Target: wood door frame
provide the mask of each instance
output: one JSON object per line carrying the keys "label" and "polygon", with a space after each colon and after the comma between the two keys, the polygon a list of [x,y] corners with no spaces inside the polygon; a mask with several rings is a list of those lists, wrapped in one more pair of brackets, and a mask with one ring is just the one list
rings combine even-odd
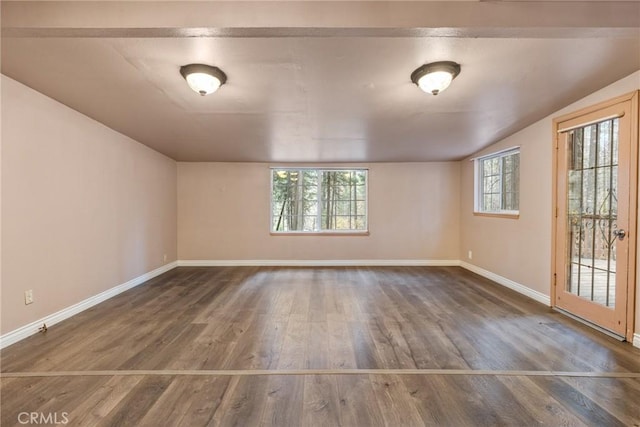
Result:
{"label": "wood door frame", "polygon": [[637,232],[638,192],[638,163],[639,125],[640,121],[638,103],[640,91],[637,90],[552,119],[552,209],[551,213],[552,223],[552,232],[550,296],[551,306],[556,307],[556,285],[557,267],[556,254],[557,244],[556,240],[558,204],[558,151],[560,136],[558,132],[559,124],[627,101],[631,101],[630,122],[631,120],[630,139],[629,196],[629,217],[628,234],[631,238],[629,244],[629,257],[628,261],[629,271],[627,293],[626,320],[627,323],[625,337],[627,341],[632,342],[635,328],[635,313],[637,280],[636,273],[638,261],[636,252],[638,241]]}

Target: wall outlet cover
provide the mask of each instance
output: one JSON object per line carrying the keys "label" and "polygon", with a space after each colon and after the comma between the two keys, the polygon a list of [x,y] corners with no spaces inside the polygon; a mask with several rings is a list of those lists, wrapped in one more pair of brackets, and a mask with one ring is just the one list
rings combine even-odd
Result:
{"label": "wall outlet cover", "polygon": [[29,304],[33,303],[33,290],[28,290],[26,291],[25,292],[25,305],[29,305]]}

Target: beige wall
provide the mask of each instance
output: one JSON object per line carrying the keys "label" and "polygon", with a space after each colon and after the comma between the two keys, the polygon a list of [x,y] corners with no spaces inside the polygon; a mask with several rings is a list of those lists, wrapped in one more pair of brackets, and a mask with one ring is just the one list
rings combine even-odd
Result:
{"label": "beige wall", "polygon": [[459,163],[446,163],[389,163],[362,165],[369,168],[369,236],[271,236],[269,227],[270,197],[270,165],[262,163],[178,163],[178,255],[181,260],[344,260],[372,259],[449,260],[459,258]]}
{"label": "beige wall", "polygon": [[[7,77],[2,76],[2,273],[1,332],[6,333],[164,265],[163,255],[167,254],[168,262],[176,260],[176,162]],[[24,292],[33,289],[35,303],[24,305]]]}
{"label": "beige wall", "polygon": [[[519,283],[546,295],[550,294],[551,250],[552,160],[552,122],[553,118],[640,88],[640,75],[639,71],[563,109],[482,151],[479,155],[514,146],[521,146],[520,207],[520,219],[510,219],[473,216],[473,162],[466,160],[461,162],[461,221],[460,225],[461,245],[460,259]],[[636,316],[636,334],[640,329],[640,292],[638,292]],[[468,259],[467,252],[473,250],[473,260]]]}

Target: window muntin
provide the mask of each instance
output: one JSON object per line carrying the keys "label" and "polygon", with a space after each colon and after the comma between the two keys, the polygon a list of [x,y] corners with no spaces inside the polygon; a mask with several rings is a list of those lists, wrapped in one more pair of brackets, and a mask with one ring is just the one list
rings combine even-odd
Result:
{"label": "window muntin", "polygon": [[518,148],[516,148],[475,159],[475,180],[476,184],[475,211],[480,213],[519,214],[519,179],[520,153]]}
{"label": "window muntin", "polygon": [[322,169],[300,168],[271,168],[271,233],[329,233],[354,232],[358,233],[367,231],[367,178],[368,174],[366,169]]}

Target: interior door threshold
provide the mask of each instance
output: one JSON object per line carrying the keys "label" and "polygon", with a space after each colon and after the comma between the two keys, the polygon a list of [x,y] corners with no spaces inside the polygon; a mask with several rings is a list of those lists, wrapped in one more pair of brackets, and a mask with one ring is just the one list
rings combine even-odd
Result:
{"label": "interior door threshold", "polygon": [[571,313],[563,309],[557,307],[553,307],[553,311],[554,310],[575,320],[581,323],[599,331],[617,340],[622,342],[627,341],[625,337],[618,334],[602,327],[589,321]]}

